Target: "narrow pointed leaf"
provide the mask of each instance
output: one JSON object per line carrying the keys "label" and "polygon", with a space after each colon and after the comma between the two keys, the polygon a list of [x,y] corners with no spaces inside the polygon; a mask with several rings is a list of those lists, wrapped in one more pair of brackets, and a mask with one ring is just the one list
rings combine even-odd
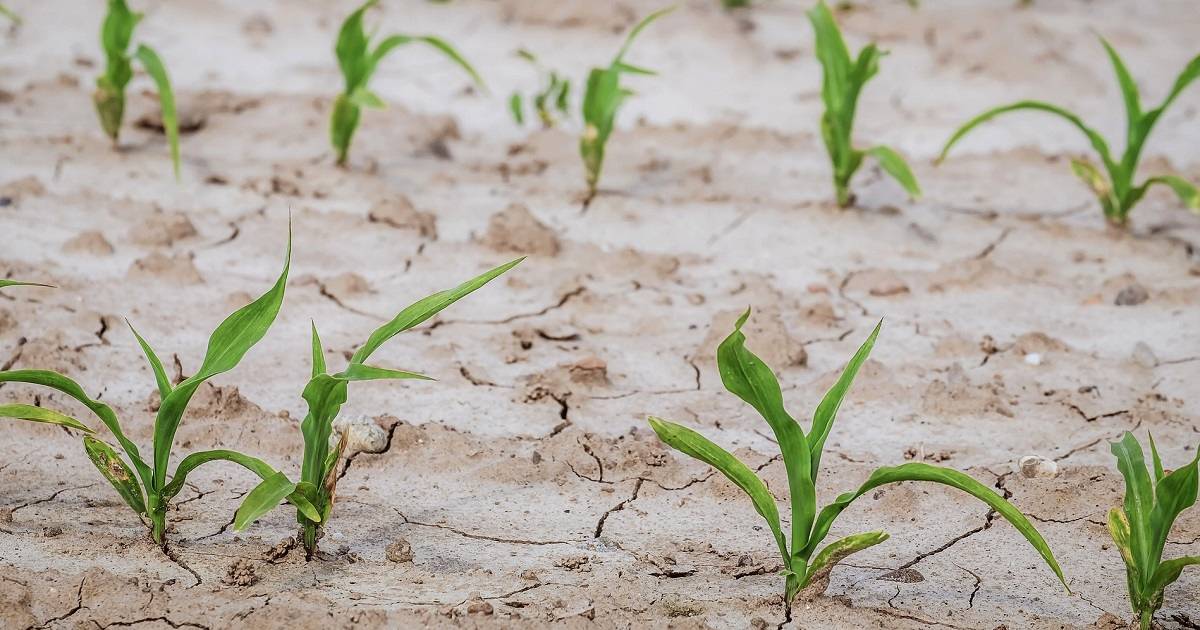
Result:
{"label": "narrow pointed leaf", "polygon": [[1125,105],[1129,130],[1134,131],[1142,114],[1141,111],[1139,89],[1120,56],[1105,38],[1101,37],[1100,40],[1113,66],[1123,98]]}
{"label": "narrow pointed leaf", "polygon": [[831,571],[841,561],[852,554],[886,541],[890,537],[887,533],[880,531],[851,535],[831,543],[819,552],[810,564],[802,586],[802,592],[811,595],[816,595],[824,592],[828,584]]}
{"label": "narrow pointed leaf", "polygon": [[509,110],[515,122],[519,125],[524,125],[524,118],[523,103],[521,94],[515,92],[510,96],[509,103]]}
{"label": "narrow pointed leaf", "polygon": [[774,498],[759,477],[744,464],[727,451],[696,432],[681,425],[650,416],[649,422],[653,430],[663,442],[676,449],[715,468],[746,493],[750,498],[756,510],[766,521],[772,532],[785,565],[790,566],[791,562],[788,555],[787,546],[780,524],[778,509]]}
{"label": "narrow pointed leaf", "polygon": [[1189,566],[1200,565],[1200,556],[1186,556],[1165,561],[1161,564],[1150,579],[1149,591],[1153,593],[1164,589],[1179,578],[1183,569]]}
{"label": "narrow pointed leaf", "polygon": [[1148,433],[1148,439],[1152,456],[1155,485],[1162,480],[1165,475],[1164,468],[1156,444],[1152,435]]}
{"label": "narrow pointed leaf", "polygon": [[658,19],[674,11],[678,7],[674,6],[670,6],[659,10],[648,15],[639,22],[630,32],[615,59],[614,64],[620,63],[635,39],[645,28]]}
{"label": "narrow pointed leaf", "polygon": [[825,507],[817,518],[807,552],[811,551],[826,536],[833,521],[849,504],[862,495],[880,486],[905,481],[924,481],[942,484],[962,490],[981,500],[1012,524],[1031,544],[1066,587],[1065,578],[1046,541],[1028,519],[1010,503],[997,493],[971,477],[956,470],[917,462],[891,467],[878,468],[858,490],[841,495],[832,503]]}
{"label": "narrow pointed leaf", "polygon": [[95,432],[77,419],[53,410],[25,404],[2,404],[0,408],[0,417],[24,420],[41,423],[54,424],[82,431],[90,434]]}
{"label": "narrow pointed leaf", "polygon": [[921,196],[921,189],[914,175],[903,158],[893,150],[884,146],[877,146],[869,149],[865,152],[876,158],[882,168],[898,182],[914,200]]}
{"label": "narrow pointed leaf", "polygon": [[160,58],[154,50],[144,45],[139,45],[135,53],[137,58],[155,83],[158,91],[163,125],[169,144],[174,174],[177,180],[180,176],[179,126],[173,91],[166,69]]}
{"label": "narrow pointed leaf", "polygon": [[350,363],[363,363],[381,346],[395,335],[419,325],[450,305],[481,287],[511,269],[525,259],[522,257],[495,268],[461,284],[453,289],[436,293],[420,300],[404,309],[388,323],[373,332],[366,343],[356,351]]}
{"label": "narrow pointed leaf", "polygon": [[323,346],[314,321],[311,325],[312,366],[312,377],[314,378],[319,375],[327,373],[326,362],[324,356]]}
{"label": "narrow pointed leaf", "polygon": [[953,146],[968,133],[978,126],[1000,115],[1014,111],[1025,110],[1041,111],[1061,117],[1079,129],[1088,139],[1103,161],[1107,169],[1111,172],[1117,170],[1117,166],[1112,160],[1109,148],[1105,140],[1095,131],[1089,127],[1076,115],[1064,109],[1054,105],[1038,101],[1022,101],[991,109],[973,118],[958,129],[945,144],[937,160],[939,162],[943,161]]}
{"label": "narrow pointed leaf", "polygon": [[361,364],[352,363],[342,372],[334,376],[340,380],[351,381],[397,380],[411,379],[422,380],[436,380],[431,377],[413,372],[383,368]]}
{"label": "narrow pointed leaf", "polygon": [[844,368],[838,380],[822,399],[814,414],[813,423],[808,436],[810,446],[811,478],[817,480],[824,445],[832,429],[837,413],[859,370],[869,356],[882,326],[881,320]]}
{"label": "narrow pointed leaf", "polygon": [[283,473],[277,472],[264,480],[248,493],[236,512],[233,526],[235,531],[242,531],[249,525],[275,508],[295,491],[296,484],[291,482]]}
{"label": "narrow pointed leaf", "polygon": [[52,285],[33,282],[21,281],[14,280],[0,279],[0,288],[16,286],[26,286],[50,288],[57,288]]}
{"label": "narrow pointed leaf", "polygon": [[170,481],[162,490],[163,501],[168,501],[181,491],[189,474],[198,467],[206,463],[217,461],[228,461],[240,465],[253,473],[261,479],[266,479],[272,476],[277,472],[274,468],[257,458],[235,451],[223,449],[201,451],[189,454],[180,463]]}
{"label": "narrow pointed leaf", "polygon": [[166,398],[172,390],[171,384],[161,361],[149,344],[138,332],[128,320],[125,321],[137,340],[146,358],[152,369],[160,396],[160,400]]}
{"label": "narrow pointed leaf", "polygon": [[146,510],[142,492],[133,473],[111,446],[100,440],[87,436],[84,440],[84,448],[89,458],[99,471],[110,483],[131,509],[141,515],[146,515]]}
{"label": "narrow pointed leaf", "polygon": [[1161,558],[1165,544],[1173,525],[1179,514],[1196,504],[1200,482],[1200,449],[1190,463],[1163,476],[1155,489],[1155,501],[1149,516],[1150,536],[1153,546],[1149,551],[1148,558],[1157,563]]}
{"label": "narrow pointed leaf", "polygon": [[1147,179],[1136,195],[1139,199],[1143,195],[1145,190],[1154,185],[1164,185],[1170,187],[1176,194],[1184,205],[1194,212],[1200,213],[1200,189],[1181,177],[1170,175],[1161,175]]}

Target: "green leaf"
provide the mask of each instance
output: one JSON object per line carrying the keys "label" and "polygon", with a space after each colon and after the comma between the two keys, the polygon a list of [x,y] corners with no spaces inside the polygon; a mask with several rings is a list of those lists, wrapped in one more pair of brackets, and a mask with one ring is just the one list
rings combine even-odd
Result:
{"label": "green leaf", "polygon": [[172,387],[166,373],[161,361],[154,351],[128,320],[125,321],[137,340],[146,358],[152,369],[160,395],[160,399],[164,399],[172,392]]}
{"label": "green leaf", "polygon": [[365,107],[375,109],[382,109],[386,108],[386,103],[376,94],[367,89],[364,85],[353,90],[347,98],[348,102],[358,107]]}
{"label": "green leaf", "polygon": [[378,0],[368,0],[345,19],[339,31],[335,46],[335,53],[345,81],[344,93],[349,94],[357,87],[364,84],[369,77],[370,67],[368,52],[368,38],[363,25],[364,14],[368,9],[377,4]]}
{"label": "green leaf", "polygon": [[524,117],[522,97],[519,93],[515,92],[510,96],[509,103],[509,110],[515,122],[519,125],[524,125]]}
{"label": "green leaf", "polygon": [[644,18],[631,30],[613,62],[613,66],[622,62],[625,55],[635,39],[645,28],[658,19],[674,11],[678,7],[674,5],[656,11],[648,15]]}
{"label": "green leaf", "polygon": [[1153,545],[1148,554],[1148,558],[1156,563],[1160,560],[1166,542],[1176,518],[1185,510],[1195,505],[1200,487],[1200,448],[1190,463],[1163,476],[1155,489],[1155,502],[1149,516],[1150,532],[1150,539]]}
{"label": "green leaf", "polygon": [[1170,187],[1176,194],[1184,205],[1194,212],[1200,213],[1200,190],[1189,182],[1181,177],[1170,175],[1161,175],[1147,179],[1134,194],[1134,199],[1140,199],[1149,187],[1156,184]]}
{"label": "green leaf", "polygon": [[771,428],[782,452],[787,473],[792,511],[792,534],[791,547],[794,552],[806,546],[816,509],[816,495],[811,469],[809,445],[801,428],[785,410],[780,387],[773,372],[764,362],[745,347],[745,335],[740,331],[752,312],[748,308],[737,321],[734,330],[718,347],[717,360],[720,376],[726,389],[754,407],[763,417]]}
{"label": "green leaf", "polygon": [[485,87],[484,81],[471,64],[451,45],[443,39],[433,36],[426,35],[422,36],[394,35],[384,39],[372,54],[371,63],[372,71],[376,64],[394,48],[412,42],[424,43],[444,54],[449,59],[465,71],[478,86]]}
{"label": "green leaf", "polygon": [[921,190],[917,181],[903,157],[888,147],[882,146],[876,146],[867,150],[866,153],[876,158],[882,168],[896,180],[914,200],[921,196]]}
{"label": "green leaf", "polygon": [[344,371],[333,376],[338,380],[351,381],[396,380],[410,379],[425,380],[436,380],[431,377],[413,372],[376,367],[362,364],[351,363]]}
{"label": "green leaf", "polygon": [[1031,543],[1066,588],[1065,578],[1047,543],[1037,530],[1023,514],[996,492],[969,476],[956,470],[917,462],[913,462],[897,466],[880,468],[873,472],[866,482],[855,491],[843,494],[822,510],[816,521],[813,534],[804,553],[811,554],[817,544],[826,536],[833,521],[854,500],[880,486],[905,481],[922,481],[938,483],[959,489],[979,499],[1011,523]]}
{"label": "green leaf", "polygon": [[312,378],[327,372],[326,362],[324,356],[324,352],[321,340],[314,322],[311,322],[312,369]]}
{"label": "green leaf", "polygon": [[830,433],[838,411],[859,370],[868,357],[877,338],[882,325],[881,320],[847,364],[838,380],[822,399],[814,413],[812,426],[809,433],[811,477],[814,481],[818,478],[820,464],[824,445]]}
{"label": "green leaf", "polygon": [[170,148],[174,174],[178,181],[180,175],[180,163],[179,130],[178,120],[173,92],[166,69],[156,52],[144,45],[139,45],[136,51],[136,56],[155,83],[158,90],[163,124]]}
{"label": "green leaf", "polygon": [[191,397],[203,382],[236,366],[253,346],[264,337],[277,315],[283,300],[290,266],[292,244],[291,231],[289,227],[288,247],[282,272],[271,289],[248,305],[236,311],[224,320],[211,335],[204,360],[198,372],[178,385],[162,402],[155,420],[154,443],[154,465],[156,488],[162,489],[166,482],[166,475],[174,436]]}
{"label": "green leaf", "polygon": [[149,487],[152,481],[151,471],[140,455],[136,446],[124,435],[117,417],[110,407],[90,398],[76,382],[65,376],[51,371],[39,370],[13,370],[0,372],[0,382],[18,382],[43,386],[59,391],[84,405],[97,416],[117,439],[121,447],[131,459],[140,479],[145,486]]}
{"label": "green leaf", "polygon": [[1152,434],[1148,434],[1148,439],[1150,446],[1152,457],[1155,484],[1161,481],[1165,475],[1164,468]]}
{"label": "green leaf", "polygon": [[366,343],[356,351],[350,363],[363,363],[382,345],[397,334],[417,326],[460,299],[480,288],[514,267],[525,259],[522,257],[499,266],[461,284],[453,289],[436,293],[420,300],[405,308],[390,321],[373,332]]}
{"label": "green leaf", "polygon": [[53,285],[22,281],[2,279],[0,279],[0,288],[15,286],[29,286],[51,288],[58,288]]}
{"label": "green leaf", "polygon": [[616,70],[619,72],[647,76],[657,76],[657,72],[649,69],[622,62],[613,63],[612,69]]}
{"label": "green leaf", "polygon": [[875,531],[848,536],[828,545],[818,553],[809,566],[801,587],[823,592],[828,584],[830,573],[835,566],[849,555],[884,542],[890,537],[887,533],[880,531]]}
{"label": "green leaf", "polygon": [[10,9],[2,4],[0,4],[0,15],[4,16],[13,22],[14,24],[19,25],[23,22],[20,16]]}
{"label": "green leaf", "polygon": [[1086,160],[1076,159],[1071,159],[1071,166],[1073,173],[1086,183],[1096,196],[1104,203],[1112,203],[1112,187],[1106,176],[1100,172],[1095,166]]}
{"label": "green leaf", "polygon": [[235,531],[242,531],[249,525],[275,508],[289,495],[295,491],[296,484],[291,482],[283,473],[277,472],[264,480],[249,493],[248,493],[236,512],[233,526]]}
{"label": "green leaf", "polygon": [[1156,593],[1161,591],[1178,579],[1183,569],[1189,566],[1196,565],[1200,565],[1200,556],[1186,556],[1166,561],[1161,564],[1150,579],[1150,593]]}
{"label": "green leaf", "polygon": [[89,458],[99,471],[112,485],[117,492],[134,511],[140,515],[146,515],[146,510],[141,489],[135,479],[133,473],[111,446],[104,442],[87,435],[84,439],[84,448]]}
{"label": "green leaf", "polygon": [[1038,101],[1021,101],[1015,103],[991,109],[973,118],[958,129],[945,144],[937,160],[938,164],[943,161],[952,147],[963,137],[976,127],[1004,113],[1021,110],[1030,110],[1046,112],[1063,118],[1080,130],[1089,140],[1110,173],[1118,172],[1119,167],[1112,159],[1107,143],[1098,133],[1089,127],[1075,114],[1054,105]]}
{"label": "green leaf", "polygon": [[1126,432],[1120,441],[1111,443],[1109,447],[1117,459],[1118,468],[1125,480],[1126,490],[1124,501],[1124,513],[1130,525],[1130,548],[1136,563],[1142,575],[1150,574],[1157,559],[1151,557],[1151,551],[1155,546],[1152,540],[1152,532],[1150,516],[1154,508],[1154,495],[1142,448],[1132,433]]}
{"label": "green leaf", "polygon": [[95,432],[78,420],[53,410],[25,404],[1,404],[0,409],[0,417],[10,418],[58,425],[82,431],[90,434]]}
{"label": "green leaf", "polygon": [[259,459],[236,451],[224,449],[193,452],[181,461],[169,483],[162,488],[161,493],[164,503],[168,501],[181,491],[189,474],[203,464],[215,461],[227,461],[240,465],[255,474],[261,479],[265,479],[276,474],[275,469]]}
{"label": "green leaf", "polygon": [[1113,66],[1123,97],[1127,114],[1128,130],[1132,133],[1135,129],[1142,115],[1141,111],[1139,91],[1137,86],[1120,56],[1104,37],[1099,38],[1106,51]]}
{"label": "green leaf", "polygon": [[1147,136],[1159,117],[1173,102],[1183,90],[1200,77],[1200,55],[1196,55],[1185,67],[1177,78],[1172,88],[1159,107],[1146,113],[1140,120],[1138,136],[1143,139]]}
{"label": "green leaf", "polygon": [[663,442],[676,449],[715,468],[746,493],[751,499],[756,510],[766,521],[772,532],[785,565],[790,567],[791,563],[785,539],[781,528],[778,510],[774,498],[760,478],[744,464],[731,454],[698,433],[681,425],[651,416],[648,420],[653,430]]}

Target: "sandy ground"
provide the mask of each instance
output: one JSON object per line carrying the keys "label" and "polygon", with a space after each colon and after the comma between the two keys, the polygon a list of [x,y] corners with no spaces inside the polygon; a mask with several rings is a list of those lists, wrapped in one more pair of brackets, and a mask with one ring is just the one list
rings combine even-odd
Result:
{"label": "sandy ground", "polygon": [[[294,530],[291,510],[280,510],[238,536],[229,523],[253,477],[225,464],[198,469],[170,515],[174,558],[164,556],[63,430],[14,422],[0,426],[0,625],[6,628],[135,628],[467,626],[669,627],[1092,628],[1127,615],[1123,568],[1101,522],[1123,491],[1106,443],[1125,430],[1153,431],[1169,465],[1192,457],[1199,438],[1200,221],[1162,190],[1148,195],[1127,234],[1107,230],[1091,195],[1069,172],[1066,159],[1087,147],[1074,130],[1033,114],[983,128],[937,170],[930,163],[952,127],[985,106],[1024,96],[1060,101],[1118,138],[1125,117],[1093,29],[1112,38],[1155,103],[1196,48],[1192,2],[1047,1],[1025,10],[1003,1],[873,2],[841,18],[854,46],[874,38],[892,52],[861,101],[858,137],[906,152],[928,195],[914,204],[870,167],[857,177],[858,208],[836,210],[818,137],[819,77],[803,3],[779,1],[732,15],[695,0],[639,40],[632,59],[663,74],[639,81],[611,146],[603,193],[581,214],[581,175],[573,131],[524,131],[507,121],[504,97],[537,81],[509,52],[525,45],[576,77],[611,56],[621,31],[653,4],[514,0],[392,6],[374,17],[388,30],[440,33],[459,45],[491,83],[485,95],[433,54],[413,49],[388,60],[375,85],[393,107],[366,115],[347,171],[333,167],[324,124],[337,79],[330,43],[349,2],[152,2],[137,38],[157,47],[170,68],[187,121],[182,183],[172,182],[162,136],[136,123],[156,116],[148,78],[135,78],[123,143],[115,151],[99,131],[88,96],[100,59],[95,33],[103,3],[12,1],[26,23],[0,37],[0,276],[55,282],[60,290],[12,289],[0,296],[0,366],[60,369],[117,409],[135,442],[150,444],[154,382],[121,318],[128,317],[180,374],[196,369],[215,323],[269,285],[280,265],[289,211],[297,229],[293,276],[279,321],[237,370],[201,390],[178,436],[177,453],[222,446],[241,449],[298,472],[309,319],[318,322],[333,366],[402,305],[524,252],[532,256],[518,269],[377,354],[380,363],[428,372],[439,382],[355,385],[343,416],[376,422],[387,436],[383,452],[353,455],[318,561],[270,550]],[[934,485],[900,484],[864,497],[835,524],[834,535],[884,528],[893,538],[836,568],[826,596],[798,606],[787,622],[772,541],[746,499],[720,476],[659,444],[644,422],[651,412],[697,427],[759,468],[782,499],[785,475],[763,420],[721,388],[712,353],[738,311],[755,306],[749,344],[778,369],[793,415],[805,418],[878,318],[886,320],[878,345],[843,408],[823,463],[824,499],[858,485],[874,467],[918,458],[962,469],[1010,495],[1048,538],[1076,594],[1069,596],[1015,531],[967,496]],[[1159,124],[1144,167],[1200,179],[1199,90],[1193,88]],[[1170,629],[1200,625],[1200,571],[1172,586],[1159,619]],[[1166,553],[1200,554],[1200,510],[1179,519]],[[0,398],[78,409],[43,390],[6,385]],[[1027,454],[1057,461],[1057,478],[1026,478],[1015,466]],[[411,562],[388,561],[385,549],[403,539],[413,548]]]}

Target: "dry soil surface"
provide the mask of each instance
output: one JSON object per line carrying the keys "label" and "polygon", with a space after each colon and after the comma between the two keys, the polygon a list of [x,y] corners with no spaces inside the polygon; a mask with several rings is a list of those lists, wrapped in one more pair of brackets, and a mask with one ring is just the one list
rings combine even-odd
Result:
{"label": "dry soil surface", "polygon": [[[612,142],[602,193],[583,213],[575,125],[548,131],[518,130],[507,118],[505,96],[537,80],[511,53],[524,45],[576,78],[610,58],[624,30],[653,3],[525,0],[395,3],[371,16],[385,31],[436,32],[457,43],[490,83],[485,93],[430,51],[409,49],[386,61],[374,86],[393,106],[365,115],[348,169],[334,167],[326,137],[327,108],[340,83],[330,45],[349,3],[308,0],[134,2],[148,12],[136,38],[156,46],[171,70],[186,126],[181,182],[172,181],[149,78],[135,77],[120,147],[102,137],[90,105],[102,2],[11,0],[26,21],[0,36],[0,275],[55,283],[59,289],[10,289],[0,296],[0,367],[60,369],[117,410],[134,440],[148,446],[156,402],[152,376],[122,318],[135,323],[178,376],[197,369],[208,333],[225,315],[268,287],[281,265],[289,212],[295,227],[295,262],[284,308],[273,329],[236,370],[201,389],[178,435],[177,452],[236,447],[297,473],[310,318],[320,326],[332,366],[403,305],[522,253],[531,257],[508,275],[384,348],[379,363],[424,371],[439,382],[355,385],[343,417],[375,425],[376,451],[351,454],[319,559],[278,545],[294,532],[294,514],[283,508],[236,535],[231,514],[256,479],[224,463],[198,469],[170,515],[171,556],[163,553],[85,458],[77,437],[49,426],[8,423],[0,427],[0,624],[7,628],[140,628],[456,626],[1030,628],[1107,628],[1128,615],[1122,565],[1102,522],[1123,491],[1106,444],[1126,430],[1153,432],[1169,465],[1191,459],[1200,436],[1199,221],[1165,191],[1149,194],[1126,233],[1107,229],[1092,198],[1066,165],[1088,146],[1074,129],[1036,113],[985,127],[936,170],[930,162],[953,127],[986,106],[1025,96],[1061,102],[1119,139],[1125,117],[1095,30],[1120,47],[1152,102],[1196,50],[1194,1],[1039,1],[1024,9],[1004,0],[866,4],[840,16],[853,47],[874,39],[892,52],[860,102],[859,141],[892,144],[910,158],[927,194],[915,203],[871,166],[858,175],[856,208],[835,209],[818,133],[819,79],[804,3],[780,0],[735,13],[695,0],[645,33],[630,58],[662,75],[639,79]],[[824,500],[858,485],[875,467],[919,459],[959,468],[1002,491],[1034,519],[1067,570],[1070,596],[1015,530],[966,494],[908,482],[866,495],[836,522],[834,536],[881,528],[893,537],[836,568],[826,593],[785,615],[773,543],[748,501],[719,474],[659,444],[644,422],[650,413],[692,425],[749,461],[783,500],[785,473],[764,421],[720,386],[714,348],[746,306],[755,306],[748,342],[778,370],[792,414],[804,419],[877,320],[885,320],[877,347],[842,409],[822,466]],[[1162,120],[1147,151],[1145,170],[1200,178],[1196,88]],[[1200,570],[1172,586],[1159,619],[1170,629],[1200,625]],[[1200,509],[1180,519],[1166,553],[1200,554]],[[83,411],[48,391],[5,385],[0,398]],[[1025,477],[1016,466],[1028,454],[1055,461],[1058,476]]]}

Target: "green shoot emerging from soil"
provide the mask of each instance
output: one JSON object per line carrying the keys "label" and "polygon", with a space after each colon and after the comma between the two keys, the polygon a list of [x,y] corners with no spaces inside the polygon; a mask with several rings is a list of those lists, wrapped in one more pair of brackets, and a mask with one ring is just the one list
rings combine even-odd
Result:
{"label": "green shoot emerging from soil", "polygon": [[0,288],[16,286],[28,286],[50,288],[56,288],[51,285],[39,283],[5,279],[0,279]]}
{"label": "green shoot emerging from soil", "polygon": [[657,74],[650,70],[626,63],[624,58],[637,35],[651,23],[674,10],[674,5],[650,14],[633,27],[613,61],[605,68],[593,68],[588,75],[582,109],[585,126],[580,139],[580,151],[586,174],[587,193],[584,206],[595,196],[604,161],[606,144],[612,132],[616,116],[622,104],[633,92],[621,86],[620,79],[623,73],[652,76]]}
{"label": "green shoot emerging from soil", "polygon": [[[559,118],[568,116],[571,84],[569,79],[561,76],[556,71],[545,68],[533,53],[523,49],[517,51],[517,56],[529,62],[537,71],[542,78],[543,87],[529,98],[532,112],[536,114],[544,128],[549,129],[556,125]],[[518,125],[523,125],[525,121],[525,100],[519,92],[515,92],[510,96],[509,103],[510,112]]]}
{"label": "green shoot emerging from soil", "polygon": [[1119,161],[1113,159],[1108,143],[1099,133],[1085,124],[1080,117],[1065,109],[1045,102],[1025,100],[988,110],[972,119],[957,130],[945,145],[937,162],[943,161],[953,145],[977,126],[1001,114],[1018,110],[1032,110],[1045,112],[1061,117],[1081,131],[1090,141],[1104,167],[1104,173],[1093,163],[1084,159],[1072,159],[1072,171],[1087,184],[1098,198],[1106,218],[1112,225],[1125,225],[1130,212],[1146,193],[1149,187],[1156,184],[1169,186],[1185,205],[1194,211],[1200,212],[1200,191],[1185,179],[1172,175],[1161,175],[1148,178],[1139,185],[1135,181],[1139,161],[1143,147],[1155,124],[1180,93],[1193,81],[1200,77],[1200,56],[1194,57],[1178,77],[1163,102],[1154,109],[1143,111],[1138,87],[1118,53],[1107,41],[1100,38],[1113,66],[1123,97],[1127,118],[1126,147]]}
{"label": "green shoot emerging from soil", "polygon": [[348,383],[358,381],[412,379],[432,380],[421,374],[366,365],[371,355],[394,336],[426,321],[447,307],[505,273],[524,259],[518,259],[495,268],[452,289],[435,293],[408,306],[389,322],[373,332],[365,343],[354,352],[347,367],[341,372],[330,374],[327,369],[322,346],[314,323],[312,330],[312,376],[301,395],[308,405],[308,413],[300,426],[305,444],[300,482],[294,484],[282,472],[263,477],[264,481],[247,495],[235,516],[235,530],[241,530],[270,511],[286,498],[300,495],[316,514],[299,508],[304,504],[291,500],[297,506],[302,542],[310,559],[315,554],[322,527],[332,513],[345,435],[332,445],[333,424],[348,395]]}
{"label": "green shoot emerging from soil", "polygon": [[923,463],[911,463],[876,469],[858,489],[841,495],[817,512],[817,481],[824,446],[832,428],[838,410],[860,367],[865,362],[879,331],[878,325],[847,365],[842,374],[817,407],[807,435],[785,409],[780,386],[772,370],[744,346],[746,339],[741,329],[751,313],[748,309],[735,324],[734,332],[721,343],[717,351],[718,368],[725,388],[755,408],[770,426],[782,452],[791,503],[791,546],[782,531],[775,499],[762,480],[752,470],[721,447],[684,426],[653,417],[648,421],[663,442],[716,468],[749,495],[757,512],[765,519],[773,535],[784,564],[786,602],[788,607],[801,591],[806,598],[822,593],[827,585],[832,567],[849,555],[885,541],[889,535],[880,531],[855,534],[836,541],[817,551],[838,515],[859,497],[880,486],[905,481],[923,481],[944,484],[972,494],[1010,522],[1030,542],[1061,581],[1063,573],[1043,538],[1025,516],[996,492],[961,472]]}
{"label": "green shoot emerging from soil", "polygon": [[1148,470],[1141,444],[1127,431],[1121,440],[1110,445],[1126,484],[1124,506],[1112,508],[1108,515],[1108,527],[1126,565],[1128,590],[1132,609],[1142,630],[1148,630],[1152,627],[1154,614],[1163,604],[1165,588],[1179,578],[1183,569],[1190,565],[1200,565],[1200,556],[1186,556],[1163,561],[1162,555],[1172,526],[1179,514],[1197,502],[1199,453],[1190,463],[1174,471],[1165,471],[1152,437],[1150,441],[1153,469],[1153,478]]}
{"label": "green shoot emerging from soil", "polygon": [[853,126],[859,96],[863,87],[878,71],[880,58],[885,54],[872,43],[863,48],[856,59],[852,59],[841,33],[828,6],[822,1],[808,12],[816,37],[816,53],[823,70],[822,95],[825,107],[821,120],[821,134],[833,167],[833,178],[838,204],[844,208],[853,203],[854,198],[850,191],[850,181],[861,165],[865,156],[870,155],[915,199],[921,194],[918,183],[904,159],[894,150],[882,145],[863,150],[855,149],[852,143]]}
{"label": "green shoot emerging from soil", "polygon": [[369,36],[364,27],[364,16],[367,10],[376,5],[379,0],[369,0],[348,16],[341,27],[334,50],[345,82],[344,90],[335,100],[330,125],[331,141],[337,155],[337,165],[345,165],[353,136],[358,124],[363,106],[381,110],[385,105],[383,99],[369,89],[369,83],[380,62],[393,50],[413,42],[425,43],[444,54],[452,61],[464,69],[478,85],[484,85],[482,80],[471,65],[448,43],[437,37],[429,36],[392,35],[385,38],[372,48]]}
{"label": "green shoot emerging from soil", "polygon": [[179,128],[173,92],[165,66],[156,52],[144,44],[139,44],[131,58],[128,52],[134,30],[143,15],[131,11],[124,0],[109,0],[107,13],[101,29],[101,41],[106,60],[106,70],[97,79],[97,86],[93,99],[103,130],[116,144],[124,115],[126,88],[133,76],[132,63],[135,58],[155,83],[158,90],[163,126],[169,142],[174,173],[178,179],[180,167]]}
{"label": "green shoot emerging from soil", "polygon": [[[90,435],[84,437],[84,448],[90,459],[130,507],[147,523],[154,541],[165,547],[166,513],[171,501],[183,487],[189,473],[205,462],[224,460],[240,464],[265,479],[275,471],[261,460],[228,450],[214,450],[191,453],[180,462],[173,475],[168,475],[169,462],[176,432],[192,396],[204,382],[235,367],[249,350],[264,336],[277,315],[282,302],[290,263],[291,247],[289,235],[288,253],[281,275],[269,291],[225,319],[211,335],[204,360],[196,374],[172,386],[161,362],[149,345],[137,332],[133,332],[153,372],[161,399],[154,425],[152,462],[147,463],[134,443],[127,438],[115,413],[109,406],[89,397],[74,380],[50,370],[16,370],[0,372],[0,383],[17,382],[48,387],[76,400],[98,417],[115,439],[132,466],[109,444]],[[20,405],[6,405],[1,415],[71,427],[92,434],[92,430],[73,418],[45,409]]]}

